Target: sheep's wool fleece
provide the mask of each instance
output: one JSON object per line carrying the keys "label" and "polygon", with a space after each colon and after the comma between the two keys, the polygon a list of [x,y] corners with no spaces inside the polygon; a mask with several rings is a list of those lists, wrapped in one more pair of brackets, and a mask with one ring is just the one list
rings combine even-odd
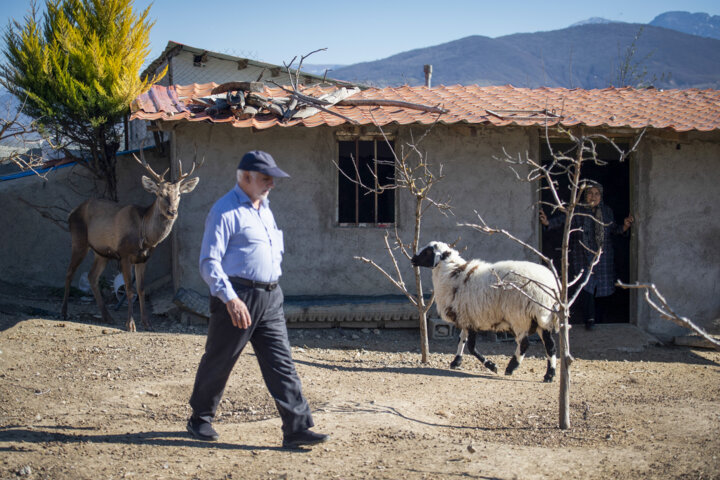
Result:
{"label": "sheep's wool fleece", "polygon": [[[557,283],[554,275],[548,268],[535,263],[523,261],[503,261],[492,264],[478,260],[464,261],[454,249],[448,257],[433,269],[432,276],[438,310],[442,318],[455,324],[461,329],[502,331],[507,330],[520,334],[529,331],[533,317],[537,322],[538,326],[544,330],[557,331],[559,327],[557,319],[549,310],[555,303],[553,292],[557,291]],[[522,289],[525,294],[511,286],[493,287],[499,283],[499,278]]]}

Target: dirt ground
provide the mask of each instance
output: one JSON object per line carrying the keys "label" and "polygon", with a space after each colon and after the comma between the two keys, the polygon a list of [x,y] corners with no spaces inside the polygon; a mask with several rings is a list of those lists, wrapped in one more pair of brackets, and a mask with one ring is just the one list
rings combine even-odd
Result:
{"label": "dirt ground", "polygon": [[[558,429],[558,383],[541,383],[545,368],[541,344],[532,343],[527,358],[513,376],[494,375],[468,356],[461,370],[449,370],[455,347],[454,341],[432,341],[430,363],[420,364],[418,330],[292,329],[290,333],[294,356],[319,431],[332,434],[332,441],[310,450],[290,451],[281,449],[280,420],[263,384],[251,347],[242,355],[228,384],[216,424],[221,439],[214,443],[199,442],[186,435],[187,402],[204,343],[204,326],[183,326],[164,317],[154,316],[155,331],[122,332],[125,311],[113,312],[117,325],[98,324],[94,304],[71,303],[69,321],[58,320],[60,300],[56,292],[19,290],[3,284],[0,297],[0,479],[350,479],[546,479],[708,479],[720,477],[720,352],[662,345],[629,325],[601,325],[591,333],[575,327],[571,332],[571,349],[576,359],[571,368],[572,429]],[[479,347],[503,369],[514,349],[514,342],[483,342]]]}

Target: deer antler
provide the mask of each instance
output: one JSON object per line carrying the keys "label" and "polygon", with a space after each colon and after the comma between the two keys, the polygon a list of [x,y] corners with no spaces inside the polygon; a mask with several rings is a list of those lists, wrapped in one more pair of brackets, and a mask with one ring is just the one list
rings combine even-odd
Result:
{"label": "deer antler", "polygon": [[139,151],[141,159],[140,159],[133,153],[132,155],[139,164],[143,166],[146,170],[153,178],[157,182],[164,182],[164,176],[168,173],[169,169],[165,170],[162,175],[158,175],[149,165],[146,161],[144,157],[144,140],[141,144]]}
{"label": "deer antler", "polygon": [[201,163],[196,163],[197,155],[198,148],[196,143],[195,145],[195,153],[192,166],[190,171],[186,174],[182,174],[182,164],[180,159],[178,159],[178,163],[180,175],[178,180],[181,181],[188,177],[193,173],[196,168],[201,166],[204,162],[205,158],[205,153],[200,162]]}

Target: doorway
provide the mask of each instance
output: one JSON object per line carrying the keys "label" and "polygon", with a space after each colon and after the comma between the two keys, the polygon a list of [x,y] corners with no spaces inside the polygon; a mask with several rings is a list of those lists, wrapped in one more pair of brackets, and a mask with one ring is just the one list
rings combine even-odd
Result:
{"label": "doorway", "polygon": [[[614,213],[615,222],[621,225],[625,217],[631,213],[630,204],[630,160],[620,161],[620,154],[611,144],[596,144],[597,157],[606,165],[598,165],[593,162],[584,162],[582,169],[583,178],[596,181],[603,185],[603,201]],[[630,313],[630,295],[628,290],[616,288],[612,296],[599,299],[605,306],[605,323],[629,323]],[[630,235],[613,237],[615,277],[626,283],[630,282]],[[557,269],[560,270],[561,237],[562,231],[541,229],[541,242],[543,254],[551,258]],[[562,152],[571,157],[575,157],[574,144],[562,143],[551,143],[552,151]],[[567,200],[569,183],[566,177],[558,177],[558,192],[563,200]],[[541,142],[541,158],[544,165],[549,164],[553,158],[546,142]],[[579,323],[583,321],[579,302],[576,302],[571,312],[571,323]],[[550,193],[544,188],[541,194],[543,202],[552,203]],[[617,146],[624,151],[629,150],[629,145],[617,142]],[[543,205],[546,214],[550,215],[548,207]],[[546,182],[542,180],[544,187]]]}

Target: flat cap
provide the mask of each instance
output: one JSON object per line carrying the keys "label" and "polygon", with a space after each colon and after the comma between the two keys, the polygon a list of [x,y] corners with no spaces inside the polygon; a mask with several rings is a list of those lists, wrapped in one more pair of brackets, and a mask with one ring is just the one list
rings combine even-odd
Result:
{"label": "flat cap", "polygon": [[270,154],[266,152],[258,150],[254,150],[246,153],[242,158],[238,166],[238,169],[246,171],[255,171],[274,177],[289,177],[291,176],[279,168]]}

